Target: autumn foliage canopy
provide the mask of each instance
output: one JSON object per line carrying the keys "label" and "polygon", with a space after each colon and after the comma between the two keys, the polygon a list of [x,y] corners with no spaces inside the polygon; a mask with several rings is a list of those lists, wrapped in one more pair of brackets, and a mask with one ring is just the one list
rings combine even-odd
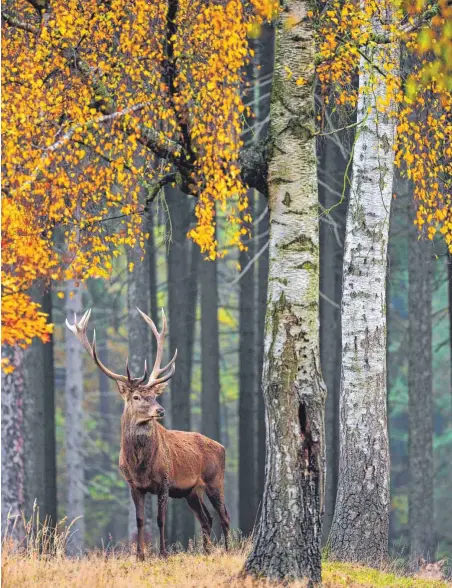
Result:
{"label": "autumn foliage canopy", "polygon": [[[244,68],[252,56],[248,40],[263,20],[272,20],[278,12],[276,0],[215,0],[137,0],[131,1],[13,0],[2,9],[3,28],[2,106],[3,110],[2,213],[2,343],[27,345],[35,335],[45,341],[51,329],[38,305],[30,300],[30,287],[37,281],[110,276],[113,257],[119,255],[123,246],[144,248],[143,213],[165,184],[178,185],[185,194],[195,195],[197,224],[188,235],[211,260],[224,253],[224,245],[215,238],[215,209],[220,206],[229,219],[228,241],[240,247],[250,219],[239,160],[246,109],[243,98]],[[452,19],[447,1],[388,3],[388,18],[382,20],[381,36],[373,34],[369,21],[379,8],[373,0],[364,3],[335,0],[316,5],[305,17],[315,19],[318,49],[316,67],[323,103],[353,111],[358,101],[356,79],[363,50],[387,43],[403,45],[413,55],[409,75],[397,76],[390,50],[382,63],[368,62],[368,67],[386,79],[387,95],[376,104],[381,116],[395,116],[398,128],[396,163],[414,184],[419,226],[427,225],[430,238],[439,229],[452,252],[451,166]]]}

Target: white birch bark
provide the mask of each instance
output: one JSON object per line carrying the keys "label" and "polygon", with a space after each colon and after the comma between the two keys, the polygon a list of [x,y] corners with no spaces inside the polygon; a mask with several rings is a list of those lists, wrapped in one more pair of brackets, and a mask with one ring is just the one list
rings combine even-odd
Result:
{"label": "white birch bark", "polygon": [[23,537],[24,530],[22,522],[21,512],[24,508],[25,501],[24,486],[25,473],[24,468],[24,403],[25,381],[22,368],[24,352],[19,346],[13,347],[3,345],[2,350],[2,357],[9,359],[10,364],[16,369],[12,374],[5,374],[2,370],[1,383],[1,508],[2,538],[6,535],[15,541],[20,541]]}
{"label": "white birch bark", "polygon": [[[376,565],[387,558],[390,499],[389,494],[389,476],[390,472],[386,407],[386,281],[387,255],[394,161],[395,121],[376,110],[376,100],[386,95],[385,79],[362,58],[360,66],[359,96],[357,117],[358,123],[352,166],[352,181],[347,219],[343,268],[343,286],[341,316],[342,328],[342,360],[340,406],[340,454],[338,491],[330,541],[331,554],[337,559],[364,562]],[[376,48],[369,57],[374,64],[381,63],[386,52],[391,52],[395,61],[397,51],[391,44]],[[382,25],[374,18],[374,33],[379,34]],[[385,10],[382,2],[382,16]]]}
{"label": "white birch bark", "polygon": [[[69,524],[77,518],[71,529],[71,535],[68,544],[68,553],[77,554],[83,549],[85,528],[84,513],[84,455],[83,406],[84,394],[83,371],[83,356],[84,350],[77,338],[73,336],[69,329],[65,329],[66,342],[65,383],[65,392],[66,410],[65,417],[67,480],[67,508],[66,512]],[[79,319],[83,313],[82,296],[82,291],[73,280],[69,280],[66,285],[66,311],[68,320],[72,324],[74,320],[74,312]]]}
{"label": "white birch bark", "polygon": [[[311,19],[305,17],[310,5],[303,0],[288,1],[277,25],[275,66],[271,106],[269,176],[269,281],[267,305],[263,375],[263,392],[265,403],[267,440],[266,479],[260,519],[255,533],[253,549],[245,565],[246,572],[275,579],[292,578],[308,578],[317,583],[321,578],[320,546],[322,521],[324,470],[324,436],[323,425],[326,390],[320,373],[318,312],[319,284],[319,250],[318,207],[314,121],[314,39]],[[296,86],[296,80],[301,77],[308,81],[305,86]],[[293,77],[287,76],[286,66],[293,72]]]}

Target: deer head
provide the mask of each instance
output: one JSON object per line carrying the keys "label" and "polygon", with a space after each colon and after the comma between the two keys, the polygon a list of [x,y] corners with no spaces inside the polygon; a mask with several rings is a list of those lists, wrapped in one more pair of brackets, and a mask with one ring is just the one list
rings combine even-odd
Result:
{"label": "deer head", "polygon": [[126,375],[116,374],[103,365],[96,353],[96,335],[94,329],[93,341],[91,345],[88,339],[86,331],[92,309],[88,309],[78,323],[76,315],[74,315],[74,324],[70,325],[66,318],[66,325],[75,335],[83,345],[101,371],[111,379],[115,381],[125,402],[124,412],[130,414],[137,424],[143,424],[152,419],[158,419],[164,417],[164,408],[157,402],[157,398],[168,385],[168,380],[174,375],[177,350],[171,360],[165,367],[161,368],[164,344],[167,331],[167,321],[162,308],[162,331],[159,332],[150,317],[137,308],[138,312],[150,327],[157,340],[157,353],[152,371],[147,382],[147,365],[145,360],[144,375],[140,378],[131,378],[127,357],[126,364]]}

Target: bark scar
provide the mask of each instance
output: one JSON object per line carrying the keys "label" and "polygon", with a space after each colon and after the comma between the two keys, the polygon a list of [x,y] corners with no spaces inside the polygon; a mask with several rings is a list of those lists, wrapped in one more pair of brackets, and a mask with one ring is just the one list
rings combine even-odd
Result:
{"label": "bark scar", "polygon": [[302,444],[301,445],[302,465],[305,475],[311,475],[318,472],[317,461],[318,463],[318,443],[313,440],[310,421],[307,414],[306,405],[304,402],[300,402],[299,407],[299,415],[300,432]]}

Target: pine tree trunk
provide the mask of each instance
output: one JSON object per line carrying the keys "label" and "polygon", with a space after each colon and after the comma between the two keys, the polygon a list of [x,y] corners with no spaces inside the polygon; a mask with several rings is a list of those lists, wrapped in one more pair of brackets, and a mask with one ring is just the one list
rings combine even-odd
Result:
{"label": "pine tree trunk", "polygon": [[[190,344],[193,340],[189,332],[189,327],[194,327],[193,317],[189,320],[189,307],[192,308],[193,300],[189,300],[190,284],[190,263],[189,258],[190,244],[186,236],[188,231],[191,205],[187,197],[174,188],[166,188],[165,192],[171,221],[171,242],[168,247],[168,292],[169,340],[170,348],[173,352],[177,347],[178,355],[175,374],[171,381],[171,399],[172,429],[189,431],[191,423],[190,404],[190,379],[192,358]],[[185,500],[173,500],[171,539],[174,542],[179,542],[185,547],[194,535],[194,521],[193,516]]]}
{"label": "pine tree trunk", "polygon": [[[44,423],[44,489],[43,510],[52,526],[56,526],[57,520],[56,448],[55,407],[55,388],[54,365],[54,342],[53,335],[50,335],[50,341],[43,345],[43,375],[44,379],[43,388],[44,397],[43,401]],[[48,316],[48,322],[52,324],[52,292],[50,287],[44,291],[42,299],[42,309]]]}
{"label": "pine tree trunk", "polygon": [[[52,336],[46,345],[36,338],[24,352],[24,371],[26,387],[26,392],[24,400],[25,474],[25,510],[27,518],[31,515],[35,500],[39,511],[39,518],[42,523],[47,517],[55,526],[56,522],[56,478],[55,455],[55,423],[54,390],[53,357],[53,341]],[[51,309],[51,293],[47,291],[42,292],[42,286],[36,286],[33,298],[40,302],[44,311],[49,315],[49,322],[52,322]]]}
{"label": "pine tree trunk", "polygon": [[24,535],[24,528],[21,514],[25,505],[25,492],[24,483],[25,479],[24,462],[24,398],[26,386],[23,370],[24,352],[20,347],[12,347],[6,345],[2,346],[2,357],[8,359],[11,366],[15,368],[14,372],[6,375],[2,370],[1,401],[1,497],[2,538],[7,536],[16,541],[20,541]]}
{"label": "pine tree trunk", "polygon": [[[352,167],[353,176],[347,218],[343,272],[343,290],[341,314],[342,332],[342,364],[340,402],[340,453],[338,491],[334,516],[329,542],[332,555],[339,560],[358,561],[378,565],[388,556],[389,496],[389,476],[390,472],[386,404],[387,390],[386,367],[386,283],[387,251],[393,178],[393,148],[395,136],[395,122],[376,112],[376,98],[386,94],[385,80],[374,70],[371,75],[362,57],[357,119],[359,124],[355,143]],[[384,49],[376,49],[372,57],[375,63],[381,62],[382,51],[393,51],[392,47],[385,44]],[[371,83],[370,76],[375,76],[372,94],[362,90]],[[378,22],[374,19],[375,33],[379,32]]]}
{"label": "pine tree trunk", "polygon": [[[320,290],[322,294],[320,301],[320,348],[322,372],[328,392],[325,409],[326,472],[325,491],[325,513],[323,523],[323,542],[325,543],[329,534],[333,517],[337,491],[339,456],[339,401],[341,362],[341,314],[340,310],[342,283],[343,247],[348,194],[344,194],[344,202],[337,206],[342,193],[347,160],[337,142],[344,138],[339,132],[332,136],[327,136],[321,147],[319,177],[319,199],[324,211],[331,211],[321,217],[320,230]],[[334,113],[330,109],[329,113],[334,122]],[[338,123],[336,127],[342,126]]]}
{"label": "pine tree trunk", "polygon": [[[83,550],[85,529],[84,510],[84,489],[85,485],[84,466],[84,445],[83,408],[84,394],[83,371],[83,347],[69,329],[65,329],[66,344],[65,417],[66,451],[67,485],[67,506],[66,513],[69,524],[77,518],[71,528],[71,535],[68,544],[68,553],[76,554]],[[77,319],[81,318],[83,312],[82,291],[73,280],[69,280],[66,285],[66,314],[70,323],[74,323],[74,313],[78,314]]]}
{"label": "pine tree trunk", "polygon": [[[202,261],[200,268],[201,304],[201,433],[221,443],[220,416],[220,362],[219,339],[218,308],[218,292],[217,261]],[[213,513],[213,536],[219,540],[221,536],[221,528],[218,516]]]}
{"label": "pine tree trunk", "polygon": [[[262,391],[262,382],[264,355],[265,331],[265,322],[267,298],[269,261],[268,250],[268,244],[269,216],[267,212],[260,223],[257,230],[261,236],[258,242],[258,249],[261,250],[267,243],[267,248],[260,257],[258,262],[257,295],[256,345],[257,373],[257,386],[258,390],[257,399],[257,495],[260,506],[264,488],[265,478],[266,441],[265,432],[265,412],[264,399]],[[259,216],[265,212],[267,208],[267,199],[261,195],[260,200],[261,205],[258,214]]]}
{"label": "pine tree trunk", "polygon": [[[150,360],[149,347],[149,339],[154,337],[149,327],[139,315],[137,307],[148,315],[150,306],[149,279],[149,267],[146,259],[141,260],[142,252],[129,249],[127,251],[127,257],[129,270],[127,283],[128,287],[127,293],[128,311],[128,354],[129,368],[132,378],[142,377],[144,370],[145,360],[149,366],[148,374],[152,368],[155,357]],[[145,533],[147,537],[152,537],[152,496],[148,493],[145,498]],[[129,516],[128,522],[129,541],[137,534],[136,519],[136,510],[134,504],[130,497],[129,502]]]}
{"label": "pine tree trunk", "polygon": [[[271,106],[269,176],[270,239],[269,246],[269,278],[263,377],[263,392],[265,401],[267,433],[266,477],[262,508],[252,550],[245,565],[246,572],[275,579],[292,578],[307,578],[318,583],[321,578],[321,558],[320,545],[322,525],[324,470],[324,439],[323,422],[326,391],[320,370],[318,313],[319,253],[317,183],[314,131],[315,120],[313,91],[315,46],[312,22],[306,15],[309,5],[303,1],[288,1],[277,27],[276,53]],[[296,86],[296,80],[301,77],[307,81],[305,86]],[[291,79],[286,75],[285,66],[293,72]]]}
{"label": "pine tree trunk", "polygon": [[414,557],[422,556],[427,559],[434,558],[435,552],[433,519],[434,521],[433,492],[434,477],[433,462],[433,400],[432,377],[432,275],[433,263],[431,242],[419,238],[419,230],[414,224],[415,213],[412,201],[412,191],[410,190],[409,204],[412,221],[410,228],[410,238],[408,258],[409,266],[409,343],[408,347],[409,359],[409,405],[408,416],[409,422],[408,445],[410,485],[409,483],[409,522],[411,553]]}
{"label": "pine tree trunk", "polygon": [[[269,218],[267,210],[255,230],[259,235],[257,250],[261,251],[263,247],[267,245],[258,262],[257,277],[256,340],[257,382],[257,487],[258,508],[261,503],[265,480],[265,455],[266,451],[265,428],[265,413],[264,400],[262,392],[262,377],[264,354],[265,320],[268,283],[268,269],[269,265],[268,244]],[[264,23],[259,40],[255,45],[256,53],[256,60],[259,65],[256,75],[257,79],[255,86],[255,140],[258,141],[267,136],[270,105],[270,97],[274,58],[274,43],[275,37],[273,24]],[[259,206],[255,216],[260,217],[267,209],[267,198],[259,194]]]}
{"label": "pine tree trunk", "polygon": [[[252,532],[255,523],[257,506],[256,477],[257,387],[257,372],[255,340],[255,264],[241,278],[239,282],[239,328],[240,332],[239,355],[239,404],[238,408],[239,424],[239,527],[244,535],[248,535]],[[251,240],[248,244],[248,250],[240,252],[240,264],[243,271],[247,263],[254,258],[255,250],[255,241]],[[250,205],[249,210],[251,215],[254,216],[254,191],[250,190],[248,196]]]}
{"label": "pine tree trunk", "polygon": [[[35,338],[24,353],[24,378],[26,391],[24,397],[24,442],[25,446],[24,457],[25,479],[25,513],[27,519],[32,515],[35,501],[39,511],[39,516],[42,521],[45,516],[44,508],[45,492],[44,484],[45,464],[44,429],[44,386],[43,343]],[[38,299],[35,291],[32,299]]]}
{"label": "pine tree trunk", "polygon": [[202,370],[201,409],[202,413],[201,420],[201,432],[208,437],[217,441],[221,442],[220,425],[220,381],[219,358],[218,299],[217,264],[212,261],[202,261],[200,274],[201,280],[201,350]]}

